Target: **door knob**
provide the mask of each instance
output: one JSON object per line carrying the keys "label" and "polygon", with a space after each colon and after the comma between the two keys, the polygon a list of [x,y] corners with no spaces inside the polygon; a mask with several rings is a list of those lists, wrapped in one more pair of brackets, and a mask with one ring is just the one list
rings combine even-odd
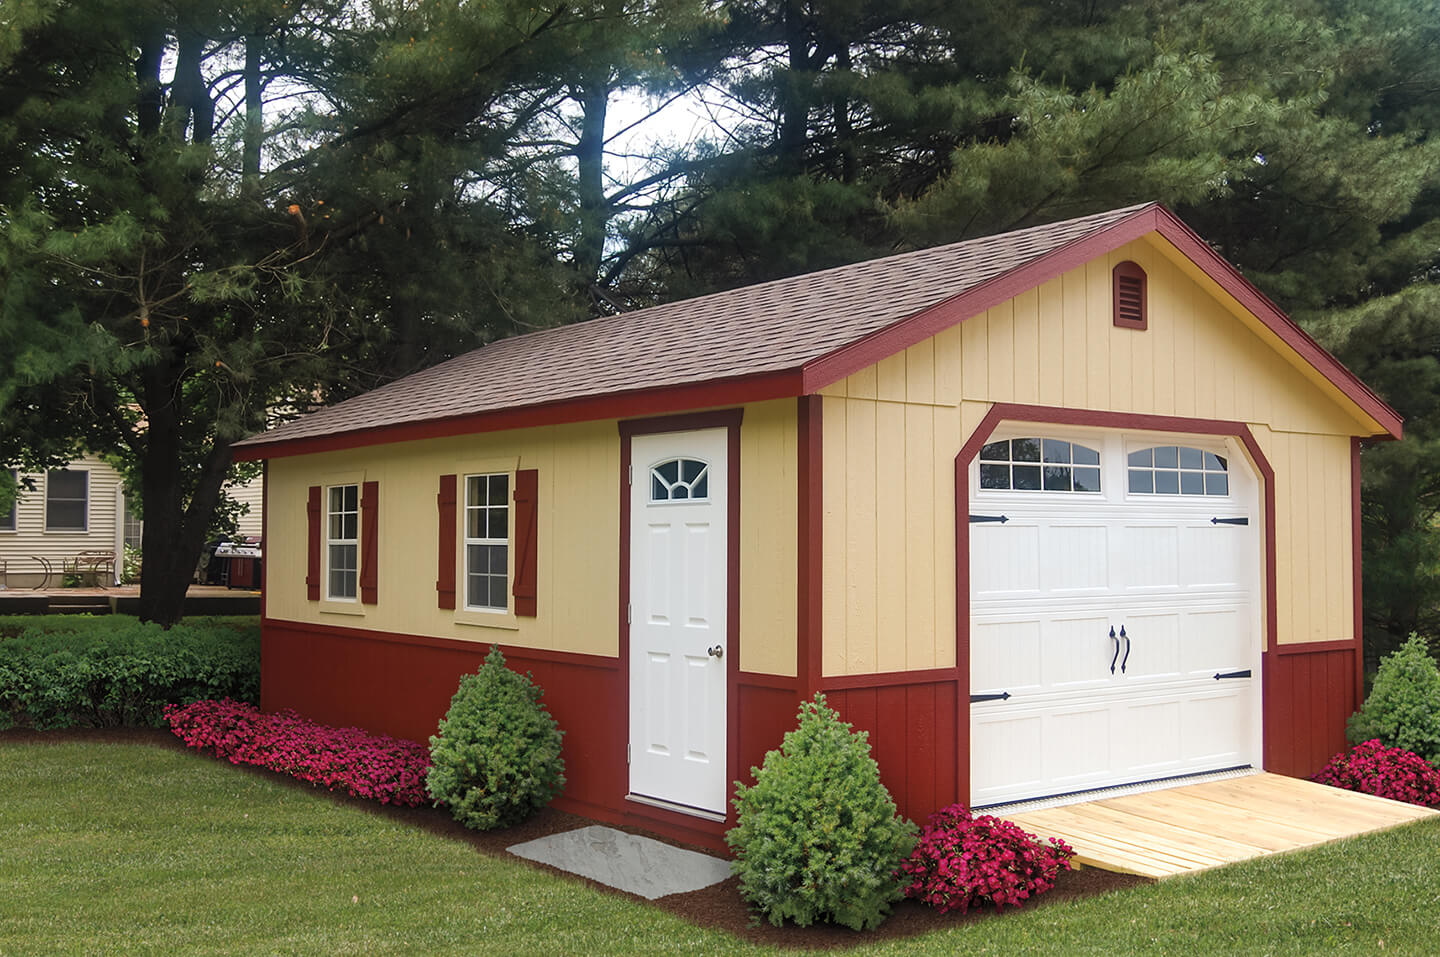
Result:
{"label": "door knob", "polygon": [[719,644],[708,649],[707,653],[710,656],[718,659],[723,657],[724,650]]}

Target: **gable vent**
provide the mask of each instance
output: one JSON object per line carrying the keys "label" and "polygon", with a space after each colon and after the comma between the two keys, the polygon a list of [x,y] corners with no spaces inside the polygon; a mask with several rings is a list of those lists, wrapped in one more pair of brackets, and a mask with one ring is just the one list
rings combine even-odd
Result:
{"label": "gable vent", "polygon": [[1113,271],[1113,320],[1115,326],[1140,330],[1146,329],[1148,324],[1147,305],[1146,274],[1140,266],[1132,261],[1126,261],[1116,265]]}

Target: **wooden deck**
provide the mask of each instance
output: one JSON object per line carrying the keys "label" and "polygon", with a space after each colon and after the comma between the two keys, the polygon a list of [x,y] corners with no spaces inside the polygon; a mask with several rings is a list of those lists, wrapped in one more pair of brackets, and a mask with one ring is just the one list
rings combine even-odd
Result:
{"label": "wooden deck", "polygon": [[1308,847],[1367,832],[1389,828],[1440,813],[1436,811],[1275,774],[1263,773],[1183,786],[1001,816],[1042,837],[1059,837],[1076,850],[1076,862],[1107,870],[1164,878],[1261,856]]}

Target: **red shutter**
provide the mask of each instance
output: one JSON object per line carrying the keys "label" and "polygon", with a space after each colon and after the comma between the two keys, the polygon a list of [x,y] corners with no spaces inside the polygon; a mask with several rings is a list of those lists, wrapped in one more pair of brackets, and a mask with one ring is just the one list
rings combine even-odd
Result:
{"label": "red shutter", "polygon": [[361,512],[359,584],[362,604],[376,604],[378,599],[378,481],[363,482],[360,504]]}
{"label": "red shutter", "polygon": [[436,584],[438,608],[453,610],[456,606],[456,523],[457,475],[451,474],[440,476],[437,499],[438,511],[438,571]]}
{"label": "red shutter", "polygon": [[321,486],[310,486],[307,505],[307,571],[306,578],[307,600],[316,601],[320,600],[321,558],[321,510],[322,490]]}
{"label": "red shutter", "polygon": [[533,617],[537,615],[538,470],[517,470],[515,477],[515,566],[512,590],[515,615]]}

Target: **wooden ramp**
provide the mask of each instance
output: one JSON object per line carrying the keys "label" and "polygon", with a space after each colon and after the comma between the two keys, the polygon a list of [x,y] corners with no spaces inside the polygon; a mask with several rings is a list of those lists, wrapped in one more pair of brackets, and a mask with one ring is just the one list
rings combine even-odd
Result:
{"label": "wooden ramp", "polygon": [[1059,837],[1076,850],[1076,862],[1102,869],[1162,878],[1271,854],[1308,847],[1433,816],[1438,811],[1274,774],[1256,774],[1011,814],[999,815],[1042,837]]}

